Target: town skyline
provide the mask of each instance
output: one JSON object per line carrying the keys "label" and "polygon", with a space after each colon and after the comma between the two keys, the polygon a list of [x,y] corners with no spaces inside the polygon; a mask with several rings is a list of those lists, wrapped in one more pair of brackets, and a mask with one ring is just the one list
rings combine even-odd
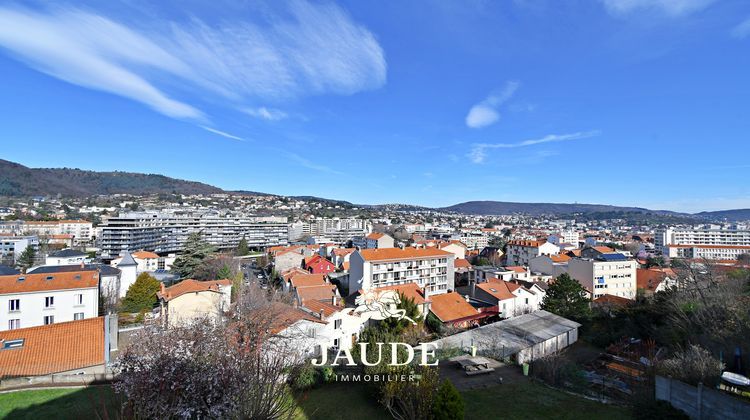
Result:
{"label": "town skyline", "polygon": [[[747,77],[750,7],[738,1],[637,2],[633,1],[570,2],[566,4],[517,2],[497,4],[481,2],[398,3],[310,2],[236,4],[227,0],[212,9],[190,1],[175,10],[170,4],[70,2],[52,6],[39,2],[14,2],[0,7],[0,66],[7,82],[0,89],[4,118],[4,158],[33,167],[73,167],[101,171],[117,169],[196,180],[230,190],[248,189],[282,195],[308,195],[361,203],[405,203],[438,208],[473,199],[518,202],[596,203],[693,212],[750,207],[745,135],[749,127],[743,100],[750,88]],[[560,187],[577,181],[585,188]],[[69,153],[85,147],[87,153]]]}

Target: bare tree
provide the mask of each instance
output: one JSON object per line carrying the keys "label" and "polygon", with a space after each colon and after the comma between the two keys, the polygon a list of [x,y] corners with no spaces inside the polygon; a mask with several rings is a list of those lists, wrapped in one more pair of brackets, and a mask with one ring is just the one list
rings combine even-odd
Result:
{"label": "bare tree", "polygon": [[128,417],[160,418],[165,417],[194,418],[257,418],[272,419],[289,418],[294,414],[295,405],[287,386],[287,372],[302,360],[297,340],[279,334],[285,313],[292,308],[280,301],[277,296],[255,288],[249,288],[225,322],[217,322],[213,319],[200,320],[167,328],[156,325],[145,328],[138,333],[133,342],[118,359],[115,366],[118,378],[114,388],[126,398],[125,413]]}

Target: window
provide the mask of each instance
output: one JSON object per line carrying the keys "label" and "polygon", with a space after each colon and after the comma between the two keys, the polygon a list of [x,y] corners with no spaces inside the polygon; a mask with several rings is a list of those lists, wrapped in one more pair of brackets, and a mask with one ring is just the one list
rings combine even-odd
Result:
{"label": "window", "polygon": [[44,317],[44,325],[49,325],[54,323],[54,316],[50,315]]}
{"label": "window", "polygon": [[47,296],[49,297],[45,297],[45,308],[49,308],[54,306],[54,296]]}
{"label": "window", "polygon": [[339,329],[341,326],[342,322],[343,321],[339,319],[334,321],[334,327],[335,329]]}
{"label": "window", "polygon": [[14,340],[8,340],[3,343],[3,349],[10,349],[15,348],[22,347],[24,343],[24,339],[16,339]]}
{"label": "window", "polygon": [[20,319],[10,319],[9,321],[9,325],[8,329],[11,330],[17,329],[20,328]]}
{"label": "window", "polygon": [[79,312],[74,314],[74,320],[83,320],[84,318],[84,314],[83,312]]}
{"label": "window", "polygon": [[75,297],[75,305],[83,305],[83,294],[76,294]]}
{"label": "window", "polygon": [[20,309],[20,299],[11,299],[13,300],[9,300],[9,311],[19,311]]}

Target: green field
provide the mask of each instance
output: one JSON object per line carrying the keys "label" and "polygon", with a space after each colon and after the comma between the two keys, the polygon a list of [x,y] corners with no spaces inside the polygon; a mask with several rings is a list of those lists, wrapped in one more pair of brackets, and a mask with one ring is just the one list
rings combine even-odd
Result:
{"label": "green field", "polygon": [[9,392],[0,394],[0,419],[8,418],[17,419],[73,419],[92,418],[91,413],[96,411],[103,412],[103,406],[112,404],[113,394],[109,386],[80,388],[60,388]]}
{"label": "green field", "polygon": [[[529,382],[524,382],[462,392],[466,406],[466,419],[577,419],[585,416],[588,420],[600,419],[615,420],[630,418],[629,409],[602,404]],[[78,388],[80,389],[48,389],[12,392],[0,394],[0,418],[40,419],[49,418],[61,419],[92,418],[91,413],[95,410],[102,413],[102,403],[112,404],[112,392],[110,387]],[[299,406],[295,416],[295,420],[340,419],[389,419],[389,415],[377,402],[369,387],[355,383],[335,383],[312,389],[299,395],[297,401]]]}

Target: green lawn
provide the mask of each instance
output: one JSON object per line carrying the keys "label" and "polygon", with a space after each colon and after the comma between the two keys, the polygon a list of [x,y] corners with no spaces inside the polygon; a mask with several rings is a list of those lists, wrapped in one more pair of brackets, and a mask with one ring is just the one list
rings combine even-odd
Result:
{"label": "green lawn", "polygon": [[96,410],[101,411],[102,403],[111,401],[113,394],[110,387],[93,387],[89,388],[63,388],[19,391],[0,394],[0,419],[8,418],[19,419],[41,419],[45,418],[66,419],[72,419],[91,418],[91,413]]}
{"label": "green lawn", "polygon": [[295,420],[313,420],[322,419],[341,420],[356,419],[362,420],[379,419],[387,419],[391,418],[382,406],[378,404],[376,396],[372,394],[369,387],[361,383],[352,382],[347,384],[342,382],[319,386],[296,397],[299,407]]}
{"label": "green lawn", "polygon": [[462,392],[466,406],[465,414],[467,419],[579,419],[584,417],[588,420],[601,419],[614,420],[631,418],[629,409],[600,403],[552,389],[540,384],[529,382],[499,385],[489,388]]}

